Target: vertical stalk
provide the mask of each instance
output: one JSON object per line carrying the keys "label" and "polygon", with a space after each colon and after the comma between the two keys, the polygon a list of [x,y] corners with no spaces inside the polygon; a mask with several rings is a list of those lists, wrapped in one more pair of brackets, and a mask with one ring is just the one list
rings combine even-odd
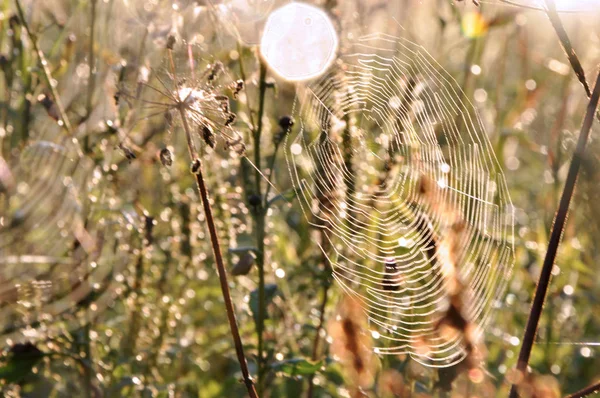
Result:
{"label": "vertical stalk", "polygon": [[90,322],[87,322],[83,330],[84,336],[84,345],[85,359],[89,365],[83,367],[84,375],[84,390],[86,398],[91,398],[92,396],[93,371],[92,365],[91,350],[90,343],[91,345],[90,332]]}
{"label": "vertical stalk", "polygon": [[[319,308],[320,313],[318,326],[315,332],[313,343],[313,348],[311,358],[315,362],[319,357],[319,351],[321,338],[320,333],[324,326],[326,309],[329,299],[329,289],[331,285],[331,281],[329,277],[323,283],[322,299]],[[321,238],[321,242],[324,251],[322,259],[324,267],[323,272],[331,273],[331,267],[326,253],[328,242],[325,230],[320,230]],[[312,398],[314,393],[314,375],[309,375],[308,381],[307,398]]]}
{"label": "vertical stalk", "polygon": [[[588,98],[591,98],[591,90],[586,78],[584,70],[574,49],[571,43],[567,33],[558,14],[554,0],[545,0],[546,8],[546,12],[553,28],[558,37],[562,47],[566,54],[573,71],[584,89]],[[600,112],[596,112],[596,117],[600,122]]]}
{"label": "vertical stalk", "polygon": [[26,20],[20,0],[15,0],[18,15],[21,21],[23,27],[27,33],[30,39],[35,52],[37,54],[39,63],[52,95],[58,111],[60,119],[64,128],[66,129],[69,136],[74,136],[73,131],[69,120],[66,115],[64,107],[58,95],[58,91],[53,83],[53,80],[49,65],[44,55],[44,54],[38,46],[37,37],[31,30]]}
{"label": "vertical stalk", "polygon": [[[549,286],[552,270],[565,225],[569,208],[587,143],[600,95],[600,72],[589,102],[576,147],[570,165],[551,233],[547,252],[544,260],[525,331],[517,365],[517,369],[524,374],[528,365],[544,303]],[[514,398],[518,396],[516,385],[512,385],[509,397]]]}
{"label": "vertical stalk", "polygon": [[192,140],[191,131],[186,117],[184,108],[180,106],[179,111],[186,136],[188,145],[188,149],[193,165],[196,166],[193,170],[206,219],[206,224],[210,234],[211,243],[226,309],[228,320],[236,351],[237,358],[240,364],[244,382],[246,386],[248,393],[251,398],[259,398],[250,375],[247,364],[232,302],[225,268],[211,206],[209,200],[209,196],[202,172],[202,166],[198,157]]}
{"label": "vertical stalk", "polygon": [[[90,0],[90,30],[89,45],[88,66],[89,70],[88,81],[88,89],[86,103],[86,114],[85,119],[89,119],[93,110],[93,97],[95,89],[95,79],[96,75],[95,66],[95,26],[96,14],[97,0]],[[89,136],[87,133],[84,139],[84,150],[87,154],[89,150]]]}
{"label": "vertical stalk", "polygon": [[266,316],[265,277],[264,263],[265,261],[265,246],[264,242],[265,236],[265,208],[263,205],[261,185],[262,175],[260,171],[261,167],[261,139],[265,101],[267,68],[263,61],[259,60],[260,64],[259,87],[259,105],[256,128],[253,132],[254,150],[255,182],[255,194],[261,199],[255,207],[253,211],[257,246],[256,261],[259,279],[258,288],[258,321],[256,327],[258,338],[258,392],[262,394],[264,387],[264,376],[266,372],[266,367],[264,355],[264,323]]}

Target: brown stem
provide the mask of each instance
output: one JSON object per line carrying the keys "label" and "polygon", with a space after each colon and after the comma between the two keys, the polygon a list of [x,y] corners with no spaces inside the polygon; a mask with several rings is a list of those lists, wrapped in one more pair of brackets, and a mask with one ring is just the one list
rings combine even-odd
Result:
{"label": "brown stem", "polygon": [[47,82],[49,90],[50,90],[57,108],[58,113],[64,127],[69,135],[70,136],[74,135],[70,122],[66,114],[65,110],[54,83],[49,66],[44,54],[38,46],[37,37],[31,30],[25,18],[25,17],[20,0],[15,0],[17,10],[21,23],[28,35],[31,41],[31,43],[35,52],[38,56],[38,60],[45,78]]}
{"label": "brown stem", "polygon": [[569,395],[565,398],[582,398],[596,393],[600,391],[600,382],[591,385],[583,389]]}
{"label": "brown stem", "polygon": [[179,108],[180,113],[183,125],[188,141],[188,148],[193,163],[197,163],[197,167],[194,171],[198,188],[206,219],[206,222],[209,232],[214,256],[226,309],[228,320],[236,351],[237,356],[248,393],[251,398],[258,398],[252,379],[250,376],[238,327],[233,305],[231,298],[227,277],[218,237],[209,200],[209,196],[202,172],[202,167],[193,147],[191,138],[191,134],[184,108]]}
{"label": "brown stem", "polygon": [[[600,95],[600,72],[597,77],[595,86],[590,99],[580,133],[575,151],[573,155],[559,205],[551,232],[548,248],[543,264],[533,301],[525,331],[517,365],[517,369],[524,374],[527,368],[532,350],[550,281],[552,270],[566,221],[570,204],[583,158]],[[512,385],[509,397],[514,398],[518,396],[516,385]]]}
{"label": "brown stem", "polygon": [[[562,47],[565,52],[574,72],[584,89],[588,98],[591,98],[591,90],[586,78],[584,70],[574,49],[571,43],[567,33],[558,14],[554,0],[545,0],[547,9],[546,12],[553,27],[558,37]],[[596,115],[596,116],[600,122],[600,111]]]}
{"label": "brown stem", "polygon": [[[322,300],[320,304],[320,314],[319,323],[317,327],[315,336],[313,342],[312,360],[315,361],[318,359],[319,347],[321,339],[320,332],[323,328],[324,323],[325,319],[325,312],[328,301],[329,286],[331,285],[328,280],[323,287],[323,291]],[[314,382],[314,375],[310,375],[308,381],[307,398],[313,398]]]}

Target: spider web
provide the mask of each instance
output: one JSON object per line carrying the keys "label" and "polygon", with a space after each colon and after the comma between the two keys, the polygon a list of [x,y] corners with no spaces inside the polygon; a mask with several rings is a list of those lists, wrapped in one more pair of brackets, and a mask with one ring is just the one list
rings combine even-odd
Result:
{"label": "spider web", "polygon": [[50,338],[65,331],[87,323],[113,304],[115,299],[123,290],[123,280],[117,281],[128,262],[127,243],[131,241],[132,229],[126,226],[135,223],[132,218],[113,210],[116,201],[105,177],[109,170],[95,165],[92,159],[82,154],[77,144],[65,138],[54,141],[37,140],[23,149],[11,168],[5,163],[4,175],[15,183],[4,187],[5,200],[0,207],[0,310],[0,333],[7,345]]}
{"label": "spider web", "polygon": [[[452,77],[421,47],[405,40],[382,34],[374,34],[355,40],[325,76],[298,89],[296,116],[300,126],[286,137],[286,157],[290,174],[304,214],[311,224],[323,230],[328,243],[321,246],[331,265],[334,277],[344,291],[359,298],[365,305],[373,335],[383,344],[375,350],[386,354],[409,354],[418,361],[433,367],[446,367],[461,361],[467,355],[462,334],[444,335],[437,329],[448,303],[453,283],[459,280],[466,319],[476,326],[478,337],[491,319],[492,308],[500,302],[513,266],[513,212],[505,181],[489,141],[475,110]],[[428,350],[422,350],[421,341],[427,341]]]}

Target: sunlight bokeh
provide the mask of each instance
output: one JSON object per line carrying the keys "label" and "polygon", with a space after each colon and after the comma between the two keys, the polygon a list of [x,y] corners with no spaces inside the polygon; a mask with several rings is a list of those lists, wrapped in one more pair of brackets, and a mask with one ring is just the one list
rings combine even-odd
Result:
{"label": "sunlight bokeh", "polygon": [[334,59],[338,43],[336,30],[327,14],[318,8],[302,3],[291,3],[276,10],[269,16],[261,39],[260,50],[264,59],[273,71],[285,79],[293,81],[306,80],[318,76],[324,72]]}

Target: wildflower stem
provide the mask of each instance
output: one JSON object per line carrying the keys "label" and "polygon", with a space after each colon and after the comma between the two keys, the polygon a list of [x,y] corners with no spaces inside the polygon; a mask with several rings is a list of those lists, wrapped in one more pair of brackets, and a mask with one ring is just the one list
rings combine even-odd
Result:
{"label": "wildflower stem", "polygon": [[[265,240],[265,209],[262,205],[262,199],[261,204],[257,205],[254,212],[255,225],[257,244],[256,262],[259,276],[258,293],[258,321],[256,326],[258,338],[258,390],[261,395],[264,389],[265,359],[263,354],[264,348],[264,322],[266,315],[266,310],[264,257],[265,249],[264,238]],[[263,125],[263,118],[265,102],[266,84],[266,75],[267,69],[265,64],[260,59],[259,92],[259,105],[256,125],[256,129],[253,131],[254,145],[255,187],[255,194],[262,198],[261,185],[262,175],[260,171],[261,167],[261,137]]]}
{"label": "wildflower stem", "polygon": [[92,385],[93,375],[91,351],[91,342],[90,335],[91,329],[90,324],[91,323],[87,322],[83,329],[84,340],[84,344],[85,360],[90,365],[84,367],[83,370],[85,378],[84,379],[84,389],[86,398],[92,398]]}
{"label": "wildflower stem", "polygon": [[272,181],[277,153],[280,145],[279,142],[276,142],[272,157],[270,160],[268,168],[267,181],[266,190],[264,196],[264,204],[265,210],[267,210],[268,204],[268,198],[272,185]]}
{"label": "wildflower stem", "polygon": [[[89,70],[88,81],[88,89],[86,103],[86,113],[85,120],[89,119],[93,110],[93,97],[95,89],[95,80],[96,75],[95,66],[95,24],[96,16],[97,0],[90,0],[90,30],[89,45],[88,66]],[[85,152],[89,152],[89,137],[86,133],[83,146]]]}
{"label": "wildflower stem", "polygon": [[[547,252],[542,267],[525,331],[518,359],[517,369],[524,374],[528,365],[544,303],[547,293],[554,263],[566,221],[570,204],[585,151],[594,116],[597,109],[600,95],[600,72],[597,77],[595,86],[591,96],[580,132],[576,148],[572,158],[551,233]],[[510,397],[514,398],[518,397],[516,385],[512,385]]]}
{"label": "wildflower stem", "polygon": [[[212,247],[225,305],[230,328],[242,374],[248,393],[251,398],[259,398],[250,375],[247,364],[232,302],[228,284],[226,270],[224,264],[219,241],[213,217],[212,210],[209,200],[209,196],[202,172],[201,163],[195,173],[196,181],[206,219],[206,223],[209,231]],[[192,142],[191,131],[186,117],[184,108],[180,106],[179,111],[188,142],[188,148],[192,162],[200,162]]]}
{"label": "wildflower stem", "polygon": [[[567,33],[558,14],[554,0],[545,0],[546,6],[546,12],[551,23],[566,54],[573,71],[584,89],[588,98],[591,98],[591,90],[586,78],[584,70],[576,53],[571,43]],[[600,111],[596,112],[596,116],[600,122]]]}
{"label": "wildflower stem", "polygon": [[56,105],[60,119],[69,136],[73,136],[74,134],[71,125],[57,91],[55,85],[48,63],[43,53],[38,46],[37,37],[31,30],[26,20],[20,0],[15,0],[18,15],[21,23],[30,39],[35,52],[37,54],[40,66]]}
{"label": "wildflower stem", "polygon": [[600,382],[597,382],[585,388],[567,396],[567,398],[581,398],[594,394],[598,393],[600,390]]}

